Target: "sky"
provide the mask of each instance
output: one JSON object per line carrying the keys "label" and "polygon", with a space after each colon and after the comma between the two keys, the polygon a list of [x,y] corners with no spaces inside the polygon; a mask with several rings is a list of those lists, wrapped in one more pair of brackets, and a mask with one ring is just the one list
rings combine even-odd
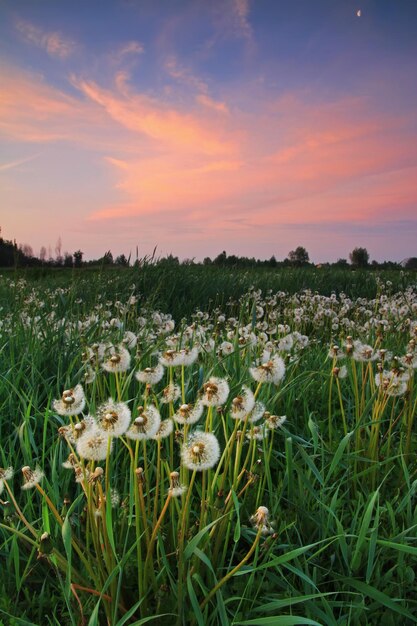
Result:
{"label": "sky", "polygon": [[416,0],[43,0],[0,0],[0,222],[2,237],[31,245],[36,255],[44,245],[51,254],[83,250],[85,259],[98,258],[107,252],[143,257],[157,248],[157,257],[172,253],[182,259],[213,257],[223,251],[241,256],[284,259],[298,245],[304,246],[315,263],[346,258],[355,246],[366,247],[372,259],[400,261],[417,253],[417,4]]}

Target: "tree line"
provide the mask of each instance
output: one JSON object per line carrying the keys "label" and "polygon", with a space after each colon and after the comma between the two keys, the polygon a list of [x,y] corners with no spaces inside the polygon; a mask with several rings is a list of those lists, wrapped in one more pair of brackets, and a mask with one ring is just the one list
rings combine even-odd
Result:
{"label": "tree line", "polygon": [[[32,247],[28,244],[19,244],[14,240],[7,240],[2,237],[0,227],[0,267],[32,267],[79,268],[85,266],[104,266],[127,267],[150,263],[157,265],[196,265],[201,264],[193,259],[187,259],[180,261],[179,257],[171,254],[164,257],[156,257],[156,247],[153,254],[142,259],[137,258],[132,263],[131,258],[122,254],[115,257],[109,249],[101,258],[87,261],[83,260],[84,254],[81,250],[77,250],[72,253],[63,252],[60,237],[55,247],[55,256],[42,245],[39,255],[35,255]],[[216,266],[233,268],[268,267],[272,268],[285,267],[318,267],[329,266],[341,268],[417,269],[417,257],[411,257],[400,263],[388,261],[379,264],[376,260],[371,261],[367,249],[362,247],[355,247],[349,255],[349,260],[341,258],[334,263],[322,263],[316,266],[310,261],[309,254],[305,247],[299,245],[295,250],[291,250],[285,259],[278,261],[274,255],[266,260],[261,260],[254,257],[238,256],[233,254],[229,255],[224,250],[214,258],[205,257],[202,264],[206,266]]]}

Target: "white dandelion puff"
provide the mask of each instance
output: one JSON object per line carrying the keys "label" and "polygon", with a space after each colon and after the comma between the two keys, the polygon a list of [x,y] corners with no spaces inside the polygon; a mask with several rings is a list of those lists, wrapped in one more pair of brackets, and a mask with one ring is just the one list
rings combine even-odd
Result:
{"label": "white dandelion puff", "polygon": [[248,421],[252,423],[255,423],[262,419],[264,415],[265,411],[265,406],[262,402],[258,401],[256,401],[254,406],[248,417]]}
{"label": "white dandelion puff", "polygon": [[175,471],[170,473],[170,486],[168,492],[171,497],[180,497],[186,492],[187,488],[185,485],[181,485],[179,479],[180,476],[178,472]]}
{"label": "white dandelion puff", "polygon": [[14,472],[12,467],[9,467],[4,469],[0,467],[0,496],[3,491],[4,489],[4,483],[9,480],[13,477]]}
{"label": "white dandelion puff", "polygon": [[58,400],[53,400],[52,406],[55,412],[62,416],[77,415],[83,411],[85,407],[85,398],[82,386],[79,384],[75,387],[70,389],[64,390],[60,399]]}
{"label": "white dandelion puff", "polygon": [[139,414],[126,432],[126,437],[133,440],[145,440],[153,438],[158,432],[161,422],[161,417],[159,412],[154,405],[150,405],[144,409],[139,406]]}
{"label": "white dandelion puff", "polygon": [[170,382],[162,391],[162,396],[159,401],[164,404],[173,403],[180,397],[181,393],[180,387],[174,383]]}
{"label": "white dandelion puff", "polygon": [[174,425],[172,419],[167,419],[161,421],[157,432],[156,433],[152,438],[156,440],[161,440],[168,437],[172,434]]}
{"label": "white dandelion puff", "polygon": [[180,406],[177,412],[173,415],[173,419],[180,424],[194,424],[199,421],[202,415],[204,408],[204,404],[200,401],[196,401],[195,405],[189,404],[184,404]]}
{"label": "white dandelion puff", "polygon": [[197,346],[192,347],[194,348],[184,348],[180,350],[181,358],[182,356],[182,361],[181,365],[185,366],[189,366],[191,365],[197,360],[199,353]]}
{"label": "white dandelion puff", "polygon": [[29,466],[26,466],[21,469],[23,476],[24,480],[24,484],[22,486],[22,490],[27,490],[36,486],[42,480],[44,476],[44,472],[38,467],[33,471]]}
{"label": "white dandelion puff", "polygon": [[213,467],[217,462],[220,456],[220,447],[216,436],[212,433],[197,432],[190,436],[188,440],[183,446],[181,452],[182,463],[190,470],[202,471]]}
{"label": "white dandelion puff", "polygon": [[82,458],[88,460],[98,461],[106,459],[109,442],[110,439],[110,451],[112,446],[113,440],[108,436],[106,432],[101,429],[97,426],[91,428],[86,430],[77,441],[76,448],[78,455]]}
{"label": "white dandelion puff", "polygon": [[270,429],[271,430],[273,430],[281,428],[286,421],[287,420],[287,416],[286,415],[282,416],[272,415],[269,412],[265,413],[265,421],[266,427]]}
{"label": "white dandelion puff", "polygon": [[107,402],[99,406],[96,417],[97,422],[100,428],[106,432],[110,436],[116,437],[125,433],[129,426],[131,417],[131,413],[129,408],[125,402],[115,402],[111,397]]}
{"label": "white dandelion puff", "polygon": [[264,506],[260,506],[256,511],[256,513],[251,516],[250,521],[253,526],[264,535],[273,534],[274,530],[269,520],[269,510]]}
{"label": "white dandelion puff", "polygon": [[285,377],[285,364],[282,358],[275,354],[270,360],[255,367],[249,368],[250,373],[255,381],[262,383],[271,383],[277,384]]}
{"label": "white dandelion puff", "polygon": [[141,371],[137,371],[135,374],[136,379],[140,382],[147,384],[154,385],[158,383],[163,377],[164,373],[164,368],[160,363],[154,367],[148,367]]}
{"label": "white dandelion puff", "polygon": [[202,403],[206,406],[219,406],[225,403],[228,397],[229,393],[229,387],[228,382],[224,379],[215,377],[211,377],[208,382],[203,385],[203,394],[201,399]]}
{"label": "white dandelion puff", "polygon": [[183,356],[180,351],[172,350],[174,349],[169,349],[163,353],[159,360],[160,364],[166,367],[173,367],[183,365]]}
{"label": "white dandelion puff", "polygon": [[122,345],[114,346],[112,345],[107,348],[102,364],[102,368],[106,371],[112,373],[119,373],[124,372],[128,370],[130,366],[131,357],[129,351]]}
{"label": "white dandelion puff", "polygon": [[232,400],[231,409],[231,418],[238,420],[242,420],[251,412],[255,405],[255,398],[252,392],[249,387],[243,385],[242,393],[237,396]]}

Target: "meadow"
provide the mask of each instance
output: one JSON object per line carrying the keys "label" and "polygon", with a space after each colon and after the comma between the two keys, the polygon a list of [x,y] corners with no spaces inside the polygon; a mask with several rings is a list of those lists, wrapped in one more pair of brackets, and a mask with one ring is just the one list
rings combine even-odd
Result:
{"label": "meadow", "polygon": [[131,269],[2,272],[0,279],[0,626],[204,625],[410,625],[417,622],[415,567],[417,556],[416,447],[417,289],[415,272],[381,272],[307,268],[237,270],[198,266],[159,266],[145,263]]}

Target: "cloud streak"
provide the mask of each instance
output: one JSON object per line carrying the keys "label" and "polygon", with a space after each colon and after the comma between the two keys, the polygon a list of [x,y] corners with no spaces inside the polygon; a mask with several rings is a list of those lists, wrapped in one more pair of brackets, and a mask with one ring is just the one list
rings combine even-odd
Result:
{"label": "cloud streak", "polygon": [[15,27],[18,32],[25,41],[38,47],[46,51],[49,56],[63,60],[68,59],[74,53],[76,46],[75,42],[57,31],[45,31],[28,21],[20,19],[16,19]]}
{"label": "cloud streak", "polygon": [[17,168],[21,165],[22,165],[31,161],[37,158],[41,155],[41,153],[37,153],[37,154],[24,158],[6,163],[0,163],[0,172],[2,172]]}

